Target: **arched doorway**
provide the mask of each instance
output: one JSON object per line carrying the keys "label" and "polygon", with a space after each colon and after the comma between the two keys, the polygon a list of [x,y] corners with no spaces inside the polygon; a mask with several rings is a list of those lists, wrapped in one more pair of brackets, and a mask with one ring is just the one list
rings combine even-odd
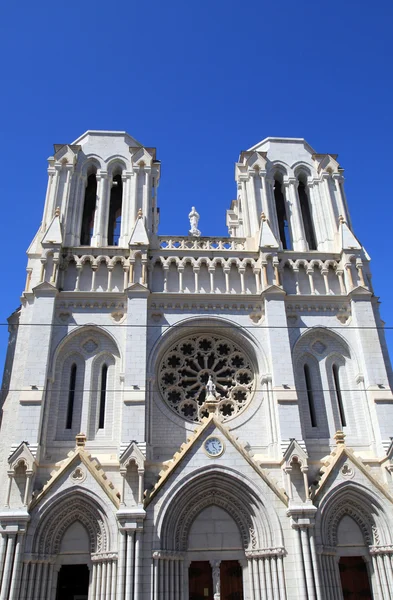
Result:
{"label": "arched doorway", "polygon": [[284,551],[280,524],[272,506],[262,502],[263,492],[253,489],[254,484],[227,467],[222,469],[216,466],[203,472],[194,473],[178,485],[178,491],[169,495],[163,504],[156,523],[157,535],[161,548],[153,552],[154,563],[153,576],[153,599],[159,600],[163,593],[167,600],[178,600],[183,597],[228,600],[243,600],[250,596],[250,590],[258,590],[260,594],[276,594],[277,598],[285,598],[285,586],[283,564]]}
{"label": "arched doorway", "polygon": [[[35,558],[25,563],[23,571],[20,600],[26,600],[33,589],[34,598],[49,598],[59,600],[87,600],[90,594],[94,595],[95,588],[106,589],[116,568],[115,561],[109,553],[111,541],[110,530],[106,515],[97,501],[78,487],[74,487],[61,499],[54,499],[33,514],[33,522],[34,532],[31,539],[31,546],[26,549]],[[81,470],[83,466],[75,467]]]}
{"label": "arched doorway", "polygon": [[80,521],[74,521],[68,528],[63,535],[55,565],[58,570],[56,590],[56,600],[87,600],[88,596],[91,565],[90,552],[90,541],[88,532]]}
{"label": "arched doorway", "polygon": [[[352,482],[332,490],[322,502],[317,522],[322,544],[321,565],[323,584],[331,597],[339,596],[347,600],[362,598],[370,600],[382,589],[384,596],[393,597],[392,570],[390,558],[384,550],[391,545],[391,527],[380,501],[367,490]],[[342,468],[342,472],[347,474],[351,466],[347,464]]]}
{"label": "arched doorway", "polygon": [[187,557],[190,564],[188,571],[189,600],[214,600],[214,594],[220,594],[220,600],[243,600],[244,596],[243,581],[243,569],[246,565],[246,560],[239,528],[229,513],[219,506],[212,505],[203,509],[196,517],[189,531],[187,547]]}

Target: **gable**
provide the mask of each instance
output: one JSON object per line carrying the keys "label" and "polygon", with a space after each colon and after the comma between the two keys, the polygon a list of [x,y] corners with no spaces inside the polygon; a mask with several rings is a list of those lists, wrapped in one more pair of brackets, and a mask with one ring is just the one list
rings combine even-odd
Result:
{"label": "gable", "polygon": [[[183,443],[180,449],[166,465],[159,475],[159,479],[151,490],[146,493],[145,507],[149,504],[164,486],[187,473],[200,469],[204,466],[209,469],[215,465],[232,469],[236,464],[236,470],[253,479],[262,480],[268,490],[272,492],[287,506],[288,500],[287,494],[252,457],[238,439],[234,437],[226,426],[213,414],[203,420],[201,425],[187,441]],[[213,436],[219,438],[223,446],[223,451],[217,456],[209,456],[204,443]]]}
{"label": "gable", "polygon": [[73,485],[84,487],[96,493],[99,497],[103,490],[117,509],[120,505],[120,494],[108,479],[98,461],[85,451],[83,447],[79,447],[70,452],[67,459],[58,465],[57,469],[52,472],[50,478],[39,493],[33,500],[31,504],[30,509],[40,503],[43,499],[49,495],[53,495],[61,490],[69,489]]}
{"label": "gable", "polygon": [[382,493],[389,501],[393,502],[393,498],[387,485],[372,472],[369,466],[364,464],[360,458],[355,456],[353,450],[348,448],[344,445],[339,445],[324,462],[324,465],[321,470],[321,474],[317,484],[311,487],[311,498],[318,503],[324,494],[325,496],[329,490],[345,481],[352,481],[365,487],[373,489],[377,495]]}

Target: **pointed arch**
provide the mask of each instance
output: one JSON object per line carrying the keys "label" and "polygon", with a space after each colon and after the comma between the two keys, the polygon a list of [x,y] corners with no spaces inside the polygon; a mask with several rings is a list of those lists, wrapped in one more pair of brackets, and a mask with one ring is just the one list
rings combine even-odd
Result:
{"label": "pointed arch", "polygon": [[222,508],[232,517],[240,532],[244,550],[256,550],[266,548],[272,549],[282,547],[283,543],[281,527],[276,514],[270,504],[264,504],[262,498],[261,491],[252,488],[251,483],[231,469],[215,467],[208,469],[204,469],[195,472],[181,481],[176,491],[172,490],[167,499],[162,505],[157,522],[157,533],[163,550],[186,551],[191,526],[197,516],[206,508],[213,505]]}
{"label": "pointed arch", "polygon": [[32,527],[33,531],[31,540],[32,551],[40,555],[55,555],[59,553],[62,539],[68,528],[75,522],[80,522],[88,534],[90,550],[91,553],[108,551],[111,545],[111,537],[109,524],[105,513],[97,502],[80,488],[74,488],[62,497],[52,498],[42,509],[38,509],[33,518]]}
{"label": "pointed arch", "polygon": [[317,532],[323,545],[327,547],[336,547],[338,542],[338,528],[343,516],[350,516],[360,528],[366,546],[392,544],[392,523],[378,497],[370,490],[355,482],[346,482],[335,487],[322,499],[316,519]]}

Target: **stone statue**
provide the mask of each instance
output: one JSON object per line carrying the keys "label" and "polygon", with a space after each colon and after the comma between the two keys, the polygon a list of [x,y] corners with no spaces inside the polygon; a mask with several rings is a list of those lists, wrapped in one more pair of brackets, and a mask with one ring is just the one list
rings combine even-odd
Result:
{"label": "stone statue", "polygon": [[210,396],[216,396],[216,386],[213,381],[211,375],[209,375],[209,378],[207,383],[206,386],[207,395]]}
{"label": "stone statue", "polygon": [[198,212],[196,211],[195,207],[191,207],[193,208],[189,214],[190,225],[191,229],[190,228],[189,234],[194,237],[200,237],[201,233],[198,229],[198,224],[200,216]]}
{"label": "stone statue", "polygon": [[222,561],[216,560],[215,561],[211,561],[213,580],[214,600],[220,600],[220,562]]}

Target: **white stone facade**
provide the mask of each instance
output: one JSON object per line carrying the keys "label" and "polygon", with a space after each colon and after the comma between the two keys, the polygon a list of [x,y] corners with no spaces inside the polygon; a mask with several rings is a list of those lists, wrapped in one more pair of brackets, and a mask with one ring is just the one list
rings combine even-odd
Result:
{"label": "white stone facade", "polygon": [[238,196],[227,213],[228,237],[204,237],[198,229],[198,214],[192,206],[189,236],[158,236],[157,194],[161,168],[154,148],[146,148],[124,132],[88,131],[71,145],[57,145],[48,165],[49,178],[42,223],[28,251],[27,279],[21,306],[9,319],[10,338],[3,383],[3,416],[1,428],[0,600],[283,600],[363,598],[387,600],[393,597],[393,444],[393,400],[390,368],[377,299],[373,293],[368,255],[352,231],[343,184],[343,173],[335,155],[318,154],[302,139],[268,138],[242,154],[235,168]]}

